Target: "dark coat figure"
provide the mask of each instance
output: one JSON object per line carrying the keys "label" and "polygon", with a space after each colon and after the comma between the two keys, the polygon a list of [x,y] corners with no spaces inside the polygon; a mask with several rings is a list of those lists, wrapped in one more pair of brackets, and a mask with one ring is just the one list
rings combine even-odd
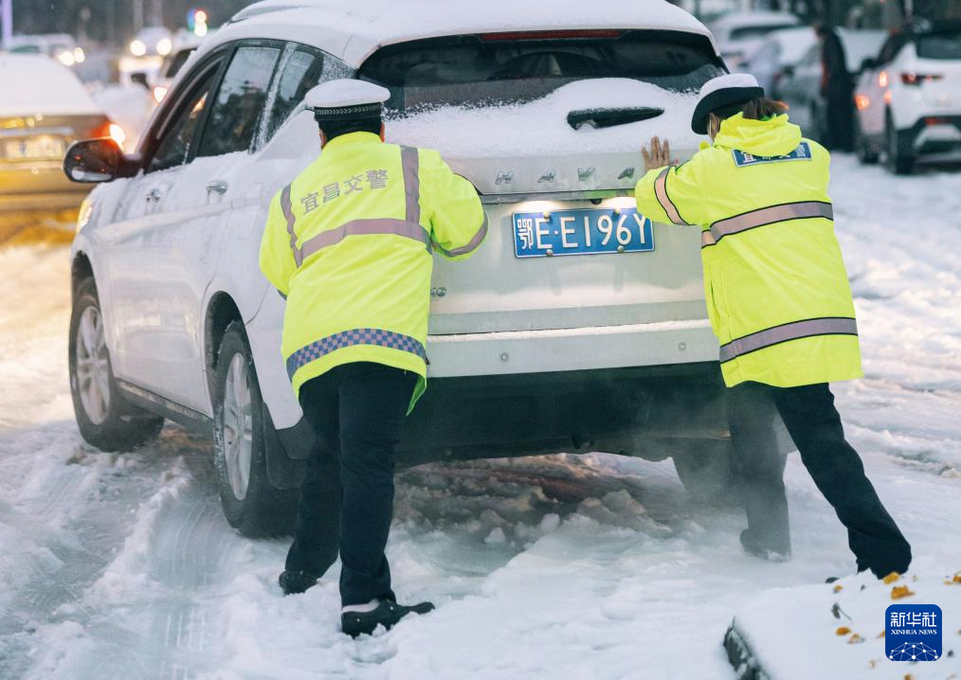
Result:
{"label": "dark coat figure", "polygon": [[833,29],[823,26],[819,26],[815,29],[822,42],[821,52],[822,68],[821,93],[826,102],[826,123],[824,144],[827,148],[848,151],[853,150],[853,114],[853,96],[854,84],[852,76],[847,70],[846,55],[841,39]]}

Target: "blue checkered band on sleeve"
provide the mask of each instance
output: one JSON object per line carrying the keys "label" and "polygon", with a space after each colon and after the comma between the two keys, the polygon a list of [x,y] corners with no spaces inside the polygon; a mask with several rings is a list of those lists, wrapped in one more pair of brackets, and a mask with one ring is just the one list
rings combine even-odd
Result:
{"label": "blue checkered band on sleeve", "polygon": [[426,350],[423,344],[413,337],[382,329],[364,328],[340,332],[312,343],[294,352],[286,361],[288,377],[292,379],[297,370],[309,363],[342,348],[357,345],[371,345],[391,348],[415,354],[426,362],[427,358]]}

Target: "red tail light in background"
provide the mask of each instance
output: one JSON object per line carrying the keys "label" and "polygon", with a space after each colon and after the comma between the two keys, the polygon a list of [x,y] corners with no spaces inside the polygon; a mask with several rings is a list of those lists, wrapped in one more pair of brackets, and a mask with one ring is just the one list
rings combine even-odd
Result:
{"label": "red tail light in background", "polygon": [[858,110],[862,110],[867,109],[870,105],[870,99],[867,95],[861,94],[856,94],[854,98],[855,105]]}
{"label": "red tail light in background", "polygon": [[107,122],[96,129],[93,133],[93,138],[111,138],[123,149],[127,136],[124,130],[119,124],[111,122]]}
{"label": "red tail light in background", "polygon": [[910,72],[903,72],[901,75],[902,84],[910,86],[918,86],[923,82],[929,82],[939,80],[943,78],[943,75],[927,74],[918,74]]}

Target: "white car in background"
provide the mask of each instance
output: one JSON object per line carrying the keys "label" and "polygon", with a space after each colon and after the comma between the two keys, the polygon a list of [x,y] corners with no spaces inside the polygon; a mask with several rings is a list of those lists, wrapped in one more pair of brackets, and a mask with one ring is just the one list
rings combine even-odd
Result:
{"label": "white car in background", "polygon": [[858,83],[855,94],[858,155],[864,163],[876,162],[883,153],[890,168],[898,173],[910,173],[918,159],[937,160],[961,160],[961,21],[942,21],[932,26],[916,26],[891,36],[885,43],[876,59],[869,61]]}
{"label": "white car in background", "polygon": [[[777,83],[776,95],[790,106],[790,120],[801,126],[805,134],[816,140],[826,139],[827,105],[821,91],[822,72],[821,45],[815,42],[795,66],[786,68]],[[856,82],[866,59],[875,56],[888,35],[885,31],[879,30],[837,28],[837,33],[844,49],[847,70]]]}
{"label": "white car in background", "polygon": [[688,129],[698,88],[724,69],[708,30],[684,11],[658,0],[622,0],[545,14],[536,7],[510,2],[372,2],[349,6],[303,0],[280,0],[251,4],[193,54],[153,117],[136,153],[126,156],[107,142],[80,143],[69,151],[64,170],[77,181],[104,182],[89,196],[73,247],[73,314],[70,329],[70,378],[77,419],[85,440],[102,449],[130,448],[157,434],[165,417],[213,433],[221,496],[228,521],[248,535],[274,531],[287,522],[312,439],[290,387],[279,347],[285,303],[258,271],[258,251],[270,198],[320,153],[317,126],[301,99],[319,81],[353,76],[388,86],[388,140],[435,148],[480,190],[492,226],[484,246],[466,263],[435,262],[429,338],[430,387],[409,420],[397,463],[601,450],[662,460],[673,455],[683,482],[696,493],[729,493],[730,460],[716,342],[706,318],[697,229],[655,225],[635,211],[632,190],[643,169],[638,145],[655,134],[669,138],[682,159],[696,151],[699,140]]}
{"label": "white car in background", "polygon": [[741,12],[728,14],[713,22],[710,27],[724,61],[731,70],[740,70],[743,61],[761,45],[767,36],[773,32],[800,25],[800,20],[790,13],[780,12],[758,11],[756,12]]}
{"label": "white car in background", "polygon": [[817,44],[817,37],[812,27],[798,26],[772,32],[739,66],[739,70],[750,73],[755,76],[760,86],[764,88],[768,96],[778,98],[780,84],[796,67],[809,50]]}

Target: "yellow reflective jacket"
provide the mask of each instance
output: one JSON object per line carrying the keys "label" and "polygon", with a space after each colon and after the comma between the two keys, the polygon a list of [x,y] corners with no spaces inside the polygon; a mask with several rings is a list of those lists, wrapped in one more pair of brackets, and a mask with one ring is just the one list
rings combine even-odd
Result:
{"label": "yellow reflective jacket", "polygon": [[411,402],[411,409],[426,387],[426,349],[433,250],[453,260],[469,257],[485,238],[488,220],[472,183],[454,174],[435,151],[385,144],[375,133],[357,132],[337,137],[328,142],[317,159],[272,199],[260,252],[260,267],[267,279],[287,298],[282,347],[293,389],[298,395],[301,384],[339,365],[355,362],[374,362],[417,373],[420,377]]}
{"label": "yellow reflective jacket", "polygon": [[802,138],[801,130],[783,115],[762,121],[746,119],[740,114],[723,121],[713,145],[703,144],[701,150],[681,166],[651,170],[636,185],[637,210],[658,222],[701,226],[705,292],[709,319],[721,345],[720,357],[723,376],[728,387],[750,380],[783,388],[862,377],[854,307],[847,275],[833,228],[833,211],[828,192],[830,155],[818,143]]}

